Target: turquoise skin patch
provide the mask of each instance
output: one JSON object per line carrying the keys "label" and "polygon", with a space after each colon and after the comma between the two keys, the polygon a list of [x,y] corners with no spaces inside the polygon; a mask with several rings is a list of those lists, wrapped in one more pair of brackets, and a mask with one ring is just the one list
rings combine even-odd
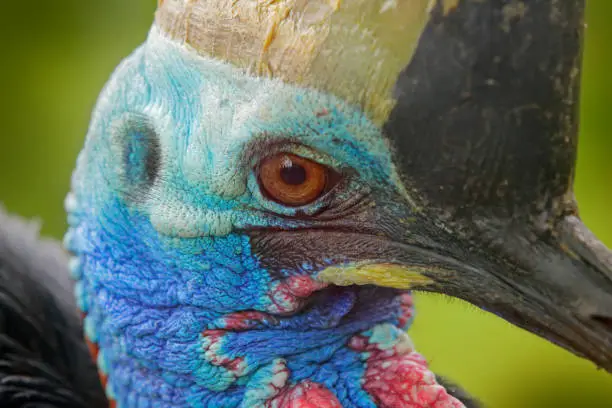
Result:
{"label": "turquoise skin patch", "polygon": [[[75,176],[74,191],[82,203],[88,190],[78,185],[97,186],[97,200],[104,201],[118,191],[129,191],[141,187],[133,175],[145,174],[140,163],[147,147],[142,128],[154,132],[159,144],[159,173],[157,181],[141,194],[138,207],[149,215],[154,226],[161,234],[175,237],[222,236],[234,230],[260,226],[270,226],[280,222],[276,215],[291,216],[297,212],[314,213],[323,203],[317,202],[304,208],[286,208],[262,197],[253,175],[253,166],[266,155],[279,151],[288,151],[313,159],[338,170],[349,168],[359,173],[359,181],[345,192],[345,196],[354,193],[353,189],[392,183],[389,188],[402,192],[402,186],[392,164],[388,147],[378,128],[357,109],[332,96],[292,86],[272,79],[251,77],[227,64],[204,58],[165,38],[154,27],[147,42],[119,67],[102,94],[93,117],[88,139]],[[126,156],[134,165],[125,170]]]}
{"label": "turquoise skin patch", "polygon": [[[179,406],[237,407],[246,395],[257,397],[249,388],[266,380],[271,362],[266,356],[285,345],[293,330],[302,330],[307,317],[285,322],[279,329],[262,331],[258,339],[247,336],[249,344],[260,343],[258,355],[251,356],[242,344],[245,337],[229,335],[216,352],[206,354],[202,334],[229,313],[253,310],[265,312],[271,309],[270,291],[282,279],[265,268],[253,252],[247,231],[260,227],[276,227],[288,230],[305,226],[295,214],[316,214],[320,209],[377,186],[403,193],[380,130],[364,117],[359,110],[330,95],[296,87],[271,79],[252,77],[228,65],[202,57],[170,41],[153,29],[147,42],[119,67],[101,95],[73,180],[73,191],[67,203],[71,228],[66,237],[66,247],[76,255],[72,263],[73,275],[78,281],[78,301],[86,315],[86,335],[99,345],[104,371],[109,374],[108,389],[120,406]],[[339,394],[347,406],[372,407],[372,402],[357,382],[364,368],[359,355],[345,348],[349,337],[375,322],[397,322],[395,293],[389,292],[380,300],[391,307],[381,308],[370,317],[339,329],[314,330],[303,337],[302,352],[286,360],[294,379],[314,378]],[[261,159],[276,152],[289,152],[316,160],[348,176],[341,189],[305,207],[289,209],[262,196],[253,169]],[[235,358],[246,353],[244,374],[237,374],[223,365],[226,358]],[[306,262],[295,270],[283,271],[282,275],[310,275],[315,271]],[[348,381],[324,374],[342,368]],[[328,342],[324,348],[316,348],[322,338]]]}

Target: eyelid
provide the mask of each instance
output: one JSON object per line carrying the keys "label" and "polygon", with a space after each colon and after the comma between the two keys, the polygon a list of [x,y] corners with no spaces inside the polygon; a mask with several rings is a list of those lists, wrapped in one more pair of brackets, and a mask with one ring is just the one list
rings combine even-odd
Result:
{"label": "eyelid", "polygon": [[341,174],[342,163],[336,160],[330,155],[315,148],[288,138],[282,139],[260,138],[254,141],[251,147],[247,147],[244,162],[248,164],[249,168],[253,169],[261,162],[267,158],[280,153],[289,153],[311,160],[327,167]]}

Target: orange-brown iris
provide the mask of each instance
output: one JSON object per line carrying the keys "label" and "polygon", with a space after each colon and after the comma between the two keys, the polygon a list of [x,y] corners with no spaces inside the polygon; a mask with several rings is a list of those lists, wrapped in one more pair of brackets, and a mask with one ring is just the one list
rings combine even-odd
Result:
{"label": "orange-brown iris", "polygon": [[270,198],[284,205],[291,206],[302,206],[311,203],[322,195],[325,191],[328,180],[328,168],[311,160],[288,153],[280,153],[263,160],[259,167],[259,178],[262,187]]}

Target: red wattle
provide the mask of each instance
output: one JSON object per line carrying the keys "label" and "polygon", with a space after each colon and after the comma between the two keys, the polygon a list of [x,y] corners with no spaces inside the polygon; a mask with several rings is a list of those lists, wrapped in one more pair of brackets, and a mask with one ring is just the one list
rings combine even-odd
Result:
{"label": "red wattle", "polygon": [[452,396],[448,394],[445,388],[437,383],[434,373],[428,369],[426,360],[419,353],[406,348],[406,343],[389,348],[381,348],[377,343],[370,343],[368,337],[360,335],[353,337],[350,343],[350,347],[358,351],[368,353],[363,388],[372,398],[378,408],[464,408],[463,404]]}
{"label": "red wattle", "polygon": [[266,404],[266,408],[342,408],[342,406],[334,394],[323,385],[309,381],[305,381],[282,391],[271,401]]}

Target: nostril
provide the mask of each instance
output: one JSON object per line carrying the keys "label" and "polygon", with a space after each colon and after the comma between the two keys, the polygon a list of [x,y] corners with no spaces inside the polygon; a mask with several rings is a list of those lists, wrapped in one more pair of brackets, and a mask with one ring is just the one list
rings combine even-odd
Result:
{"label": "nostril", "polygon": [[612,316],[607,316],[595,314],[591,316],[592,320],[603,326],[608,330],[612,332]]}

